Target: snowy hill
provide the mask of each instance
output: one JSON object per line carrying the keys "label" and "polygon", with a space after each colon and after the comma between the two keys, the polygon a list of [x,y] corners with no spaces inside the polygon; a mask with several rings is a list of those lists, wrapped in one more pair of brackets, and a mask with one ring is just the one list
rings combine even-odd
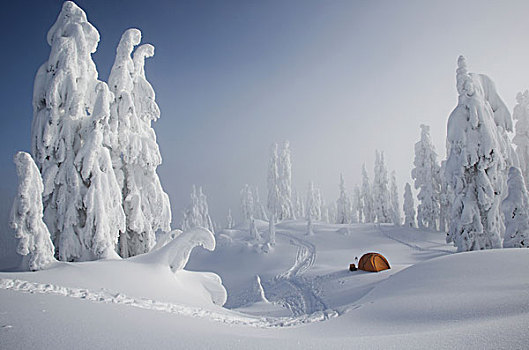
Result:
{"label": "snowy hill", "polygon": [[[506,249],[453,254],[454,248],[445,244],[442,233],[368,224],[348,225],[314,224],[315,235],[306,236],[306,222],[288,221],[277,225],[277,246],[268,254],[251,244],[248,230],[225,230],[217,234],[217,248],[212,252],[195,249],[185,269],[199,271],[212,271],[221,277],[229,298],[222,309],[223,289],[216,274],[182,270],[175,273],[146,255],[127,260],[110,260],[72,264],[61,263],[48,270],[32,273],[0,273],[0,348],[87,348],[219,348],[223,349],[302,348],[349,348],[353,347],[388,348],[525,348],[529,323],[529,253],[522,249]],[[354,257],[369,251],[379,251],[389,259],[392,269],[376,273],[346,270]],[[258,230],[266,230],[265,222],[258,222]]]}

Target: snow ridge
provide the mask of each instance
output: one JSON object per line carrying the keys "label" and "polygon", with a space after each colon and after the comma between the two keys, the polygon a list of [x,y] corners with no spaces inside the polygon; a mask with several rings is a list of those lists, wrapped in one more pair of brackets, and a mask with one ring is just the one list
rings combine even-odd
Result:
{"label": "snow ridge", "polygon": [[248,316],[231,312],[222,313],[209,310],[202,308],[160,301],[144,298],[137,298],[104,289],[96,291],[82,288],[73,288],[50,284],[39,283],[15,279],[0,278],[0,289],[35,294],[44,294],[62,296],[102,303],[126,305],[137,308],[165,312],[190,317],[201,318],[232,325],[240,325],[258,328],[269,328],[292,327],[298,326],[304,324],[324,321],[338,316],[338,312],[327,312],[321,311],[296,317],[261,318]]}

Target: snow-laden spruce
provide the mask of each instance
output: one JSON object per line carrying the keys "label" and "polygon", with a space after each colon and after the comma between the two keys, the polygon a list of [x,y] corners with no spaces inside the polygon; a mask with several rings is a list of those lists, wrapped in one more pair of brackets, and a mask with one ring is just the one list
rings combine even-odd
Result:
{"label": "snow-laden spruce", "polygon": [[82,252],[78,259],[83,260],[91,260],[105,258],[118,257],[115,248],[118,242],[119,232],[123,232],[125,228],[125,217],[121,203],[121,191],[114,173],[109,149],[103,145],[103,134],[110,116],[110,101],[113,97],[106,84],[102,82],[97,85],[97,96],[94,107],[93,114],[89,117],[83,120],[84,124],[81,132],[83,142],[75,158],[75,165],[79,172],[84,183],[89,184],[82,198],[85,215],[84,231],[85,235],[81,237]]}
{"label": "snow-laden spruce", "polygon": [[503,201],[501,206],[504,216],[506,229],[503,244],[503,248],[516,248],[529,247],[529,196],[521,173],[519,169],[515,167],[509,168],[508,185],[508,195]]}
{"label": "snow-laden spruce", "polygon": [[319,219],[320,221],[328,223],[328,213],[326,209],[326,205],[325,200],[322,194],[321,189],[317,188],[316,190],[317,198],[319,201],[320,216]]}
{"label": "snow-laden spruce", "polygon": [[91,56],[96,50],[99,40],[99,33],[87,20],[86,13],[72,2],[68,1],[63,4],[62,9],[56,21],[47,34],[47,41],[51,48],[49,58],[39,69],[35,78],[33,97],[33,115],[31,142],[33,157],[42,175],[44,187],[43,196],[44,218],[53,239],[57,257],[61,260],[78,260],[86,253],[83,243],[90,239],[84,224],[86,212],[83,202],[83,196],[88,190],[89,183],[84,182],[74,163],[77,154],[83,142],[81,130],[84,121],[92,114],[96,90],[98,73]]}
{"label": "snow-laden spruce", "polygon": [[301,195],[294,189],[293,192],[293,204],[295,216],[297,218],[301,218],[305,217],[305,207],[303,199]]}
{"label": "snow-laden spruce", "polygon": [[280,209],[280,200],[278,165],[278,148],[276,143],[274,143],[271,148],[269,161],[267,182],[268,188],[267,207],[268,211],[269,225],[268,235],[265,239],[270,245],[275,244],[275,228],[276,218],[278,217],[278,213]]}
{"label": "snow-laden spruce", "polygon": [[166,231],[170,231],[171,213],[168,195],[163,190],[156,170],[162,161],[154,130],[150,124],[160,118],[160,111],[156,103],[154,90],[146,78],[144,68],[145,58],[154,56],[154,47],[148,43],[133,49],[141,42],[141,32],[137,29],[129,29],[123,34],[116,51],[116,57],[109,79],[109,85],[115,96],[112,106],[112,116],[110,126],[110,139],[112,150],[113,166],[120,184],[123,198],[122,204],[126,217],[126,229],[120,236],[120,251],[123,258],[148,252],[155,244],[155,232],[160,229]]}
{"label": "snow-laden spruce", "polygon": [[411,173],[413,179],[415,180],[414,185],[418,192],[417,198],[419,202],[417,210],[417,220],[419,228],[426,228],[434,230],[438,228],[437,224],[440,210],[439,200],[441,186],[440,173],[440,168],[437,162],[437,156],[430,134],[430,127],[426,125],[420,125],[421,131],[421,138],[415,145],[415,150],[414,167]]}
{"label": "snow-laden spruce", "polygon": [[233,229],[234,225],[234,221],[232,215],[231,209],[229,209],[228,212],[228,214],[226,218],[226,229]]}
{"label": "snow-laden spruce", "polygon": [[505,109],[500,107],[503,103],[499,98],[492,80],[484,75],[468,73],[465,59],[461,55],[458,60],[457,76],[458,104],[449,117],[447,141],[448,154],[445,175],[454,195],[451,212],[450,228],[447,237],[447,242],[453,242],[459,251],[500,248],[503,223],[500,211],[500,203],[505,195],[507,168],[516,161],[508,158],[513,155],[512,146],[505,144],[504,131],[508,129],[510,117]]}
{"label": "snow-laden spruce", "polygon": [[249,224],[253,220],[254,216],[254,198],[250,187],[247,183],[241,191],[241,196],[240,194],[241,202],[241,210],[244,223]]}
{"label": "snow-laden spruce", "polygon": [[365,221],[363,221],[363,211],[364,205],[362,199],[360,187],[356,184],[353,191],[352,203],[356,213],[355,214],[357,221],[355,221],[361,223]]}
{"label": "snow-laden spruce", "polygon": [[513,119],[517,120],[515,128],[515,135],[512,142],[517,146],[516,150],[519,160],[520,168],[524,177],[526,185],[529,184],[529,91],[526,90],[522,93],[518,93],[516,97],[517,103],[513,111]]}
{"label": "snow-laden spruce", "polygon": [[396,175],[395,171],[392,171],[391,178],[390,192],[391,206],[392,221],[396,227],[401,225],[401,220],[400,207],[398,190],[396,180]]}
{"label": "snow-laden spruce", "polygon": [[266,221],[268,220],[268,216],[267,215],[266,210],[260,199],[259,189],[256,185],[253,190],[253,202],[254,210],[253,215],[255,219]]}
{"label": "snow-laden spruce", "polygon": [[387,169],[385,165],[383,152],[376,151],[376,155],[374,173],[374,179],[372,188],[374,211],[377,223],[391,223],[391,210],[389,185]]}
{"label": "snow-laden spruce", "polygon": [[310,181],[308,186],[307,193],[306,213],[307,223],[307,234],[313,234],[313,221],[318,218],[321,212],[320,203],[319,198],[318,200],[317,192],[312,181]]}
{"label": "snow-laden spruce", "polygon": [[365,164],[364,162],[362,169],[362,181],[361,194],[363,206],[362,205],[363,211],[363,223],[373,223],[375,219],[374,207],[373,198],[372,188],[366,168]]}
{"label": "snow-laden spruce", "polygon": [[206,195],[202,192],[202,187],[199,187],[198,192],[195,185],[192,185],[192,191],[190,196],[191,202],[187,208],[183,211],[182,230],[184,232],[196,227],[200,227],[205,228],[214,233],[214,229],[212,221],[210,217],[209,212]]}
{"label": "snow-laden spruce", "polygon": [[339,189],[340,193],[336,203],[337,207],[337,213],[336,224],[347,224],[351,223],[351,203],[349,199],[347,192],[346,194],[345,182],[342,174],[340,174],[340,180]]}
{"label": "snow-laden spruce", "polygon": [[291,182],[291,163],[289,142],[285,141],[281,147],[278,156],[278,179],[279,201],[279,207],[278,220],[281,221],[287,219],[293,219],[292,193]]}
{"label": "snow-laden spruce", "polygon": [[406,183],[405,188],[404,194],[403,209],[405,216],[404,226],[407,227],[412,227],[412,228],[416,227],[415,218],[416,213],[415,210],[413,195],[411,189],[410,183]]}
{"label": "snow-laden spruce", "polygon": [[451,204],[453,201],[453,192],[451,186],[449,186],[447,179],[444,175],[446,171],[446,160],[442,160],[440,170],[441,189],[439,199],[440,210],[439,213],[439,230],[442,232],[447,232],[450,224],[450,218]]}
{"label": "snow-laden spruce", "polygon": [[17,192],[13,204],[11,212],[10,225],[15,231],[15,236],[18,240],[17,253],[23,256],[22,267],[25,271],[28,269],[32,271],[40,270],[45,268],[54,261],[54,249],[48,229],[43,221],[43,210],[42,199],[43,185],[39,170],[30,155],[24,152],[19,152],[14,156],[19,182]]}

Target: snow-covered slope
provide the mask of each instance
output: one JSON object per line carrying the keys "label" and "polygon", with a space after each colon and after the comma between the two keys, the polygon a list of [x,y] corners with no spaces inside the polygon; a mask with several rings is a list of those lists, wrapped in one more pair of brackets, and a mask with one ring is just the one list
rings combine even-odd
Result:
{"label": "snow-covered slope", "polygon": [[[212,271],[221,276],[228,293],[227,309],[214,304],[215,286],[221,287],[215,274],[181,270],[174,274],[168,266],[154,264],[148,256],[127,261],[106,261],[56,265],[53,269],[34,273],[0,273],[0,348],[85,348],[205,348],[228,349],[384,348],[421,349],[426,347],[443,348],[525,348],[529,323],[529,250],[509,249],[454,254],[454,248],[444,244],[444,234],[390,226],[314,224],[314,236],[305,235],[306,221],[288,221],[277,225],[276,247],[267,255],[251,244],[248,230],[224,230],[217,235],[216,251],[195,250],[186,269],[200,271]],[[379,251],[389,259],[392,269],[376,273],[347,271],[348,265],[367,251]],[[267,230],[266,223],[258,222],[258,230]]]}

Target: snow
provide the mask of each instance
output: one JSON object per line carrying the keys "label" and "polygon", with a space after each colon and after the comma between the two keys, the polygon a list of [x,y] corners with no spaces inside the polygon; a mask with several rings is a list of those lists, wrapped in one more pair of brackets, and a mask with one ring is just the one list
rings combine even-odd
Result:
{"label": "snow", "polygon": [[[306,221],[284,221],[276,227],[277,246],[266,255],[248,245],[248,231],[225,230],[220,233],[230,238],[211,252],[196,249],[185,269],[200,271],[210,270],[216,274],[181,270],[174,272],[167,265],[182,264],[179,238],[189,243],[188,247],[200,243],[211,250],[213,236],[204,229],[182,234],[177,232],[174,240],[151,253],[124,260],[104,260],[80,263],[56,263],[52,268],[34,273],[0,273],[0,348],[24,348],[38,343],[41,348],[122,348],[172,348],[176,346],[187,348],[258,349],[270,347],[290,349],[367,347],[418,349],[427,347],[444,348],[524,348],[529,320],[529,278],[525,269],[512,266],[529,266],[529,256],[525,249],[506,249],[453,254],[456,249],[444,243],[443,233],[386,225],[361,224],[337,225],[314,222],[314,236],[306,236]],[[389,259],[392,269],[376,273],[348,272],[348,264],[368,251],[378,251]],[[267,222],[255,220],[261,233],[268,231]],[[228,293],[227,308],[221,308],[224,286]]]}

